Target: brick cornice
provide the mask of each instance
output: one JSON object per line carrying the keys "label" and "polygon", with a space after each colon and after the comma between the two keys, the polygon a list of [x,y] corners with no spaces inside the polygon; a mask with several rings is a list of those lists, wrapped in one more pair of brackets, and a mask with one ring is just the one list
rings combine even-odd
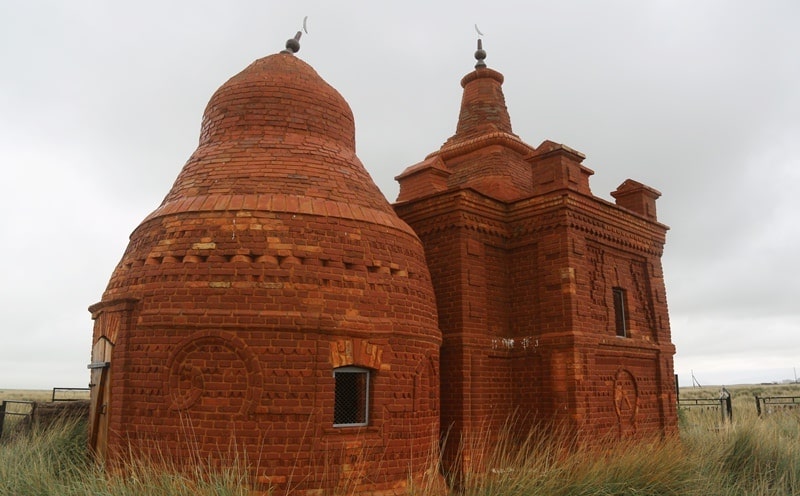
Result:
{"label": "brick cornice", "polygon": [[500,145],[509,148],[525,157],[535,153],[535,148],[527,144],[514,134],[500,131],[496,131],[480,135],[472,138],[460,139],[451,143],[447,143],[438,150],[426,156],[426,160],[438,156],[445,162],[453,158],[473,152],[480,149],[495,145]]}
{"label": "brick cornice", "polygon": [[571,207],[568,212],[570,227],[585,232],[593,238],[660,257],[662,253],[668,227],[657,222],[651,221],[599,199],[588,199],[577,195],[568,197],[568,203]]}
{"label": "brick cornice", "polygon": [[564,190],[545,195],[518,201],[510,207],[509,220],[517,223],[513,231],[517,235],[523,235],[541,229],[541,215],[544,210],[560,209],[564,212],[561,221],[564,226],[584,232],[589,236],[608,243],[658,256],[662,253],[667,226],[650,220],[596,197],[591,197]]}
{"label": "brick cornice", "polygon": [[395,205],[396,213],[407,222],[415,226],[415,230],[419,236],[436,232],[444,231],[454,228],[464,228],[508,238],[506,216],[506,204],[481,194],[470,188],[450,190],[425,197],[421,199]]}
{"label": "brick cornice", "polygon": [[92,315],[92,319],[96,319],[102,312],[125,311],[132,311],[140,300],[136,298],[120,298],[118,299],[98,302],[92,305],[88,309]]}
{"label": "brick cornice", "polygon": [[419,236],[459,227],[498,236],[508,240],[517,239],[536,232],[561,227],[578,230],[604,243],[660,257],[664,246],[667,226],[644,218],[596,197],[588,197],[564,190],[507,204],[490,198],[471,189],[462,189],[438,193],[416,201],[394,205],[397,211],[408,223],[413,224]]}
{"label": "brick cornice", "polygon": [[413,230],[405,223],[390,213],[361,205],[304,196],[284,194],[236,195],[213,194],[184,197],[164,203],[142,221],[141,226],[154,219],[169,215],[205,212],[244,211],[259,211],[332,217],[365,222],[393,228],[413,235]]}

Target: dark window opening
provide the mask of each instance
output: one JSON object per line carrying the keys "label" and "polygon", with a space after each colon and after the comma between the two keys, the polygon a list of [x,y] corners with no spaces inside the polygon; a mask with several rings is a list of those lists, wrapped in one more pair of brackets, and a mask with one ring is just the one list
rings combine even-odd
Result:
{"label": "dark window opening", "polygon": [[369,370],[355,367],[343,367],[334,370],[335,388],[334,421],[334,427],[349,426],[368,426],[369,400]]}
{"label": "dark window opening", "polygon": [[627,317],[626,298],[625,290],[621,288],[612,288],[613,296],[614,311],[616,335],[620,337],[627,337],[628,335]]}

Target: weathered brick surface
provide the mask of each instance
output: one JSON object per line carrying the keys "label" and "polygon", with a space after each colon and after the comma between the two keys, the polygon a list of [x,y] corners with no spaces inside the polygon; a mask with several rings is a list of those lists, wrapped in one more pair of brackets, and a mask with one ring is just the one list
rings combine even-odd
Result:
{"label": "weathered brick surface", "polygon": [[[584,156],[571,148],[549,141],[532,148],[513,135],[502,91],[502,75],[481,67],[463,78],[464,93],[456,132],[441,148],[399,175],[400,193],[394,210],[415,229],[424,245],[436,295],[443,340],[441,355],[441,425],[452,441],[497,431],[514,414],[523,427],[535,423],[564,425],[586,442],[612,435],[631,436],[660,435],[676,431],[671,342],[661,261],[667,227],[656,221],[655,206],[658,191],[628,179],[614,194],[617,206],[591,195],[588,178],[593,172],[581,164]],[[616,336],[612,287],[626,290],[628,337]],[[477,453],[458,451],[452,442],[445,453],[446,463],[467,468],[479,462]]]}
{"label": "weathered brick surface", "polygon": [[[103,296],[91,309],[95,319],[93,353],[93,392],[92,443],[112,465],[131,452],[225,465],[235,456],[246,457],[258,490],[273,487],[306,495],[335,491],[365,494],[406,493],[408,478],[423,475],[440,433],[449,435],[445,463],[466,469],[480,464],[480,452],[459,448],[459,441],[497,431],[513,415],[523,428],[538,423],[566,426],[582,440],[667,434],[676,431],[671,344],[661,259],[667,227],[657,222],[655,202],[660,192],[628,179],[613,194],[616,205],[592,196],[583,154],[548,140],[533,148],[513,133],[501,86],[502,74],[480,67],[462,79],[464,93],[456,132],[441,148],[399,175],[400,195],[394,209],[386,202],[355,155],[353,115],[343,98],[304,63],[288,53],[258,60],[215,92],[204,114],[200,142],[161,205],[136,228]],[[353,365],[371,370],[370,422],[366,427],[334,428],[334,368]],[[626,291],[627,336],[616,336],[612,288]]]}
{"label": "weathered brick surface", "polygon": [[[91,308],[95,320],[94,339],[113,343],[106,409],[107,443],[101,450],[112,464],[132,451],[158,456],[163,453],[178,461],[207,460],[222,466],[236,456],[245,457],[260,488],[291,489],[298,492],[328,490],[350,483],[353,492],[391,494],[404,492],[409,476],[422,476],[439,432],[439,350],[441,341],[432,286],[422,247],[414,232],[397,217],[355,155],[353,115],[344,100],[305,63],[289,54],[276,54],[257,61],[222,86],[211,99],[204,115],[200,143],[160,206],[136,228],[100,302]],[[334,367],[355,366],[371,369],[370,421],[367,427],[334,428]]]}

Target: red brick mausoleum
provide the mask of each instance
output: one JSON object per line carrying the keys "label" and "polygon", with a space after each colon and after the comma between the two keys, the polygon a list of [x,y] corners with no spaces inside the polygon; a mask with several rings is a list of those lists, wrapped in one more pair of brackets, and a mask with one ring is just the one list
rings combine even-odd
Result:
{"label": "red brick mausoleum", "polygon": [[135,230],[100,302],[90,307],[94,324],[91,372],[92,397],[90,443],[98,458],[113,466],[132,453],[221,466],[246,459],[256,490],[275,488],[311,495],[337,490],[358,494],[403,494],[432,474],[430,457],[446,433],[444,468],[471,469],[479,454],[455,449],[460,440],[496,431],[512,416],[523,431],[536,424],[563,426],[581,439],[661,435],[676,432],[676,414],[670,333],[661,260],[667,227],[656,220],[657,190],[628,179],[613,192],[614,204],[592,195],[583,154],[550,140],[532,147],[513,133],[502,90],[503,76],[484,65],[485,52],[478,50],[476,68],[462,79],[463,97],[456,132],[437,150],[399,174],[400,194],[394,206],[388,203],[356,156],[354,117],[344,98],[296,55],[296,38],[280,53],[257,60],[219,88],[204,111],[199,144],[161,204]]}

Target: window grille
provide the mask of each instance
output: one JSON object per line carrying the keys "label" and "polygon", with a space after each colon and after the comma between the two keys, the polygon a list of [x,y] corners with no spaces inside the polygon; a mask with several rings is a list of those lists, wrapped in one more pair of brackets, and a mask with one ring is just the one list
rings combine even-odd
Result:
{"label": "window grille", "polygon": [[356,367],[342,367],[334,370],[335,388],[334,421],[334,427],[357,426],[368,426],[369,402],[369,383],[370,375],[369,370]]}
{"label": "window grille", "polygon": [[614,311],[616,335],[620,337],[627,337],[628,335],[626,299],[625,290],[621,288],[613,288],[613,297]]}

